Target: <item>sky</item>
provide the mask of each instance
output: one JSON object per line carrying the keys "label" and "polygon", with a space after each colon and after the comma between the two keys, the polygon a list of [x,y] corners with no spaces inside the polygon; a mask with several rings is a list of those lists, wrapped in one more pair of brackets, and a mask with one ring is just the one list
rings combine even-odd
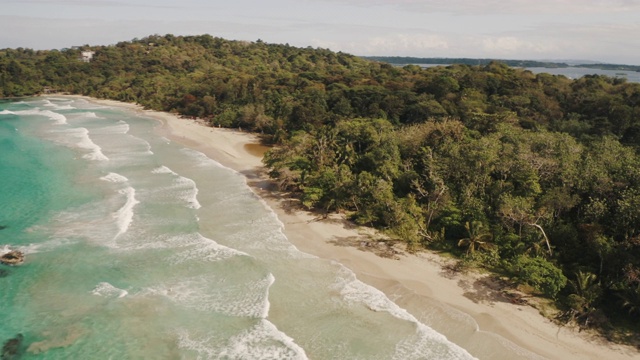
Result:
{"label": "sky", "polygon": [[231,40],[261,41],[303,47],[323,48],[363,56],[461,57],[503,59],[559,60],[583,60],[623,64],[640,65],[640,0],[241,0],[0,0],[0,48],[59,49],[82,45],[108,45],[156,34],[193,35],[206,34]]}

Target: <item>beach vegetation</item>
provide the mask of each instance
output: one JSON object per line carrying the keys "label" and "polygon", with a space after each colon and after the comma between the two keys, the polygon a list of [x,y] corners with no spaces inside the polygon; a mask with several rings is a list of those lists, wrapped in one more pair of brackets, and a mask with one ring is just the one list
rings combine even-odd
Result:
{"label": "beach vegetation", "polygon": [[[549,261],[542,257],[536,256],[532,257],[528,255],[520,255],[513,261],[513,273],[517,275],[517,280],[522,283],[532,286],[537,291],[551,298],[555,298],[558,293],[567,285],[567,279],[559,268]],[[588,299],[585,299],[585,304]]]}
{"label": "beach vegetation", "polygon": [[467,231],[469,236],[458,241],[458,246],[466,248],[466,255],[474,254],[476,251],[483,250],[490,250],[493,248],[493,244],[489,241],[492,239],[492,235],[484,226],[481,222],[475,221],[465,223],[465,228]]}

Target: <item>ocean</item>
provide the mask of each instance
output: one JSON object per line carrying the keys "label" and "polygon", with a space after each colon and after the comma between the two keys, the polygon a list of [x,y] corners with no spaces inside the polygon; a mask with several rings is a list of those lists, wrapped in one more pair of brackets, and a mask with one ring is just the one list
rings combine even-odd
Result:
{"label": "ocean", "polygon": [[345,266],[298,251],[288,240],[276,215],[247,185],[243,176],[200,153],[159,136],[154,130],[158,122],[123,108],[100,105],[80,98],[42,97],[0,101],[0,254],[16,249],[26,253],[26,263],[13,267],[0,265],[0,344],[20,333],[24,336],[21,359],[472,359],[471,353],[446,337],[476,338],[475,356],[489,358],[497,353],[507,358],[535,358],[492,333],[483,337],[470,317],[434,306],[433,314],[422,314],[421,321],[374,288],[363,283]]}
{"label": "ocean", "polygon": [[578,79],[586,75],[604,75],[613,78],[622,78],[629,82],[633,82],[637,83],[640,82],[640,72],[620,70],[608,70],[592,68],[569,67],[561,68],[528,67],[530,68],[523,68],[536,74],[541,73],[547,73],[553,75],[562,75],[572,79]]}

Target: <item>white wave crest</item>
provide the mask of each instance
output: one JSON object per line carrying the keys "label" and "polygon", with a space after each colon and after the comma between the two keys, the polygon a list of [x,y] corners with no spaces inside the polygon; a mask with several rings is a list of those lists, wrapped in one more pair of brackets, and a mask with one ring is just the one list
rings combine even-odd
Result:
{"label": "white wave crest", "polygon": [[8,253],[13,250],[8,246],[10,245],[5,245],[2,247],[0,247],[0,256],[4,255]]}
{"label": "white wave crest", "polygon": [[114,238],[116,238],[125,233],[128,229],[133,219],[134,213],[133,209],[139,202],[135,197],[135,189],[131,187],[128,187],[120,191],[120,193],[126,195],[126,201],[124,205],[113,215],[116,220],[118,228],[118,232]]}
{"label": "white wave crest", "polygon": [[48,117],[53,120],[55,120],[55,125],[60,125],[67,124],[67,118],[63,115],[52,111],[46,110],[44,111],[40,114]]}
{"label": "white wave crest", "polygon": [[255,326],[233,337],[229,341],[229,346],[221,352],[220,358],[255,359],[261,358],[272,359],[307,359],[306,353],[300,346],[295,343],[293,339],[281,331],[272,323],[263,319]]}
{"label": "white wave crest", "polygon": [[[130,128],[129,124],[123,121],[120,121],[114,124],[107,124],[107,126],[95,129],[92,129],[92,134],[101,135],[127,134],[129,132]],[[97,118],[94,113],[89,113],[94,115],[94,117]]]}
{"label": "white wave crest", "polygon": [[199,151],[188,148],[184,148],[180,151],[193,159],[197,161],[197,166],[202,167],[208,167],[212,166],[218,168],[225,168],[231,171],[240,175],[241,174],[230,168],[224,166],[220,163],[210,158],[205,154]]}
{"label": "white wave crest", "polygon": [[221,261],[236,256],[250,256],[241,251],[228,247],[219,244],[213,240],[205,237],[198,233],[169,238],[161,242],[149,243],[145,244],[145,248],[153,247],[156,248],[173,248],[186,247],[187,249],[183,251],[175,252],[177,253],[168,260],[173,264],[179,264],[184,262],[193,260],[214,261]]}
{"label": "white wave crest", "polygon": [[68,104],[72,102],[73,101],[65,101],[66,104],[64,105],[60,105],[53,103],[48,99],[45,99],[44,102],[43,106],[51,107],[56,109],[57,110],[69,110],[76,109],[76,108]]}
{"label": "white wave crest", "polygon": [[4,245],[3,247],[0,247],[0,256],[1,256],[11,251],[16,250],[21,252],[26,255],[34,254],[49,251],[68,244],[72,243],[71,240],[65,239],[56,239],[38,243],[34,243],[26,245],[22,245],[13,247],[13,248],[8,245]]}
{"label": "white wave crest", "polygon": [[90,151],[90,153],[84,155],[83,158],[91,160],[102,161],[107,161],[110,159],[102,153],[102,148],[93,142],[89,136],[89,131],[85,128],[75,128],[71,129],[63,130],[63,133],[68,134],[71,139],[76,141],[70,145],[76,145],[79,148]]}
{"label": "white wave crest", "polygon": [[99,119],[102,117],[100,117],[94,112],[85,112],[80,115],[85,118]]}
{"label": "white wave crest", "polygon": [[393,302],[381,291],[358,280],[353,272],[341,265],[341,273],[336,286],[345,302],[353,304],[363,304],[373,311],[383,311],[399,319],[415,324],[417,333],[412,337],[404,340],[397,344],[393,359],[419,359],[428,358],[459,359],[475,359],[467,351],[449,340],[443,335],[422,323],[407,311]]}
{"label": "white wave crest", "polygon": [[187,206],[194,209],[198,209],[201,208],[201,205],[197,199],[197,197],[199,190],[195,182],[191,179],[185,177],[179,176],[176,182],[177,186],[181,188],[186,188],[181,193],[181,198],[187,202]]}
{"label": "white wave crest", "polygon": [[53,239],[40,243],[31,243],[33,244],[19,246],[17,249],[26,255],[45,252],[49,251],[54,250],[62,246],[68,245],[74,243],[69,239]]}
{"label": "white wave crest", "polygon": [[269,293],[270,288],[273,284],[275,281],[275,277],[270,272],[267,278],[268,284],[266,288],[265,293],[265,301],[262,316],[263,319],[266,319],[268,316],[270,308]]}
{"label": "white wave crest", "polygon": [[8,110],[2,110],[1,112],[0,110],[0,115],[17,115],[13,112]]}
{"label": "white wave crest", "polygon": [[160,167],[153,169],[152,172],[154,174],[169,174],[178,175],[178,174],[172,171],[172,170],[165,166],[160,166]]}
{"label": "white wave crest", "polygon": [[111,298],[122,298],[128,295],[128,291],[116,287],[107,282],[100,282],[92,291],[93,295]]}
{"label": "white wave crest", "polygon": [[94,112],[87,112],[82,114],[84,115],[82,116],[89,118],[98,118],[97,114]]}
{"label": "white wave crest", "polygon": [[[214,312],[230,316],[263,319],[268,311],[269,305],[267,297],[269,288],[273,282],[273,276],[270,274],[263,278],[255,280],[229,282],[229,278],[217,278],[212,274],[187,278],[182,278],[173,282],[162,285],[144,289],[139,295],[143,296],[154,295],[163,296],[176,303],[187,308],[201,311]],[[216,289],[213,293],[210,289]]]}
{"label": "white wave crest", "polygon": [[161,166],[152,170],[152,174],[171,174],[176,178],[173,180],[174,186],[170,189],[166,189],[171,191],[176,192],[179,198],[187,203],[187,207],[194,209],[200,209],[201,205],[198,200],[197,197],[199,190],[196,183],[192,179],[182,176],[165,166]]}
{"label": "white wave crest", "polygon": [[227,345],[221,348],[212,344],[216,336],[215,334],[208,334],[204,337],[192,338],[186,329],[179,330],[178,337],[178,346],[183,349],[194,351],[199,354],[198,358],[239,359],[271,359],[294,360],[303,360],[308,358],[303,348],[296,344],[294,340],[286,334],[278,329],[274,324],[262,318],[258,323],[234,336],[226,341]]}
{"label": "white wave crest", "polygon": [[130,129],[130,125],[127,123],[123,121],[119,121],[117,125],[117,130],[123,134],[127,134],[128,133]]}
{"label": "white wave crest", "polygon": [[18,115],[30,115],[43,116],[55,121],[54,124],[59,125],[67,124],[67,118],[63,115],[50,110],[42,110],[35,108],[36,109],[14,111],[13,114]]}
{"label": "white wave crest", "polygon": [[116,183],[124,183],[128,181],[129,179],[119,174],[112,172],[100,178],[100,180]]}

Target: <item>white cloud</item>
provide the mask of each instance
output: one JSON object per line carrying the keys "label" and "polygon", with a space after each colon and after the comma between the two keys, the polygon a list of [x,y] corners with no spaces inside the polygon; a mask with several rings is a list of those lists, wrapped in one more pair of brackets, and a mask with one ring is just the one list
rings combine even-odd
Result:
{"label": "white cloud", "polygon": [[427,54],[440,53],[449,49],[449,43],[443,36],[431,34],[404,34],[400,33],[381,36],[375,36],[359,42],[352,42],[342,43],[332,42],[330,48],[338,48],[348,52],[360,55],[378,55],[421,54]]}
{"label": "white cloud", "polygon": [[514,36],[501,36],[499,37],[485,37],[481,42],[482,46],[482,50],[489,54],[516,56],[519,54],[535,54],[546,55],[558,50],[556,45],[553,40],[547,39],[540,41],[523,40]]}
{"label": "white cloud", "polygon": [[413,34],[396,34],[393,35],[377,37],[370,39],[369,46],[377,48],[396,50],[409,49],[447,49],[449,46],[447,41],[441,36],[435,35]]}
{"label": "white cloud", "polygon": [[412,11],[433,12],[439,12],[461,14],[540,14],[565,12],[569,14],[602,13],[640,11],[640,0],[510,0],[506,1],[502,0],[314,0],[322,2],[337,2],[361,6],[373,6],[371,5],[394,7]]}

